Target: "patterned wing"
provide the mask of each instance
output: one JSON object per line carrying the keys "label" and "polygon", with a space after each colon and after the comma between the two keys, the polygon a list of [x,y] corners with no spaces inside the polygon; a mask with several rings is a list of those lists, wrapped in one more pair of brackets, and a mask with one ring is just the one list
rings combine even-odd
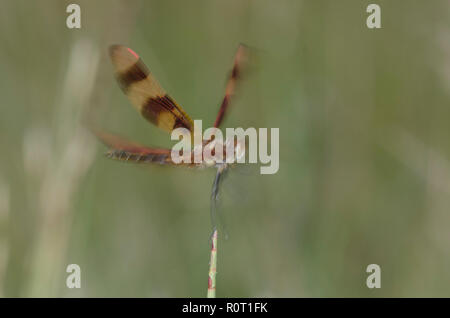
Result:
{"label": "patterned wing", "polygon": [[163,89],[152,75],[139,56],[132,49],[119,45],[114,45],[110,47],[110,56],[114,66],[117,80],[123,91],[128,97],[136,109],[148,120],[160,128],[170,133],[173,129],[181,127],[186,128],[193,133],[193,122],[187,114]]}
{"label": "patterned wing", "polygon": [[233,67],[231,73],[227,82],[225,94],[215,121],[214,126],[216,128],[220,126],[224,118],[226,112],[230,104],[230,100],[235,93],[236,85],[241,76],[242,67],[243,68],[247,62],[248,58],[248,49],[245,45],[241,44],[240,45],[235,55]]}

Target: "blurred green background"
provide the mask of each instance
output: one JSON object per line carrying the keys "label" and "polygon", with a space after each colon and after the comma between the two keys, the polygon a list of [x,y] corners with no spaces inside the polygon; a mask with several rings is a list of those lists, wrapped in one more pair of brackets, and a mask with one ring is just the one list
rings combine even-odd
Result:
{"label": "blurred green background", "polygon": [[[168,167],[135,165],[107,160],[103,155],[106,149],[83,128],[81,121],[86,112],[98,126],[149,145],[170,146],[169,136],[146,122],[135,112],[116,84],[107,53],[109,44],[122,43],[138,52],[166,90],[195,118],[211,124],[215,118],[236,47],[242,41],[256,50],[257,66],[242,84],[226,120],[225,127],[280,127],[280,170],[275,176],[232,172],[222,188],[222,204],[230,234],[228,241],[219,236],[217,291],[218,297],[359,297],[450,296],[450,18],[449,1],[160,1],[26,1],[0,0],[0,238],[0,296],[124,297],[202,297],[206,296],[210,230],[209,199],[214,170],[194,171]],[[371,30],[366,27],[366,7],[370,2],[381,5],[382,29]],[[66,6],[73,2],[81,5],[81,30],[66,28]],[[66,265],[74,263],[81,266],[81,289],[66,288]],[[373,263],[381,266],[381,289],[366,288],[366,266]]]}

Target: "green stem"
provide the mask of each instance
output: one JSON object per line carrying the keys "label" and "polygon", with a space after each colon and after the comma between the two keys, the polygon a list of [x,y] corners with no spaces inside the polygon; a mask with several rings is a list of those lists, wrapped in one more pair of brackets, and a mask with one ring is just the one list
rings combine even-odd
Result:
{"label": "green stem", "polygon": [[207,298],[215,298],[216,296],[216,276],[217,270],[216,272],[217,260],[217,229],[215,229],[212,236],[211,250],[210,261],[208,279],[208,285]]}

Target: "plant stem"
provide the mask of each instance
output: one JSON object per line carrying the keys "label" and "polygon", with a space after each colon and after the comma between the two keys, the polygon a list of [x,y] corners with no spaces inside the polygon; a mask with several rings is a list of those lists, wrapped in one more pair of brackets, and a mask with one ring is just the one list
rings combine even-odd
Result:
{"label": "plant stem", "polygon": [[210,263],[209,265],[208,284],[207,298],[215,298],[216,296],[216,278],[217,270],[216,272],[217,260],[217,229],[214,229],[214,231],[212,235],[211,246]]}

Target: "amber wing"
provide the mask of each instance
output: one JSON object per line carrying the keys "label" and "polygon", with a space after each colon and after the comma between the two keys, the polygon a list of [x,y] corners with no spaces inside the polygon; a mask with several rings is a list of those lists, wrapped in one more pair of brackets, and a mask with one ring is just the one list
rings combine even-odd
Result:
{"label": "amber wing", "polygon": [[123,91],[128,97],[136,109],[148,120],[160,128],[170,133],[173,129],[181,127],[185,128],[192,132],[193,130],[193,122],[187,114],[164,90],[152,75],[142,60],[133,50],[121,45],[114,45],[110,47],[110,56],[115,69],[116,77]]}

